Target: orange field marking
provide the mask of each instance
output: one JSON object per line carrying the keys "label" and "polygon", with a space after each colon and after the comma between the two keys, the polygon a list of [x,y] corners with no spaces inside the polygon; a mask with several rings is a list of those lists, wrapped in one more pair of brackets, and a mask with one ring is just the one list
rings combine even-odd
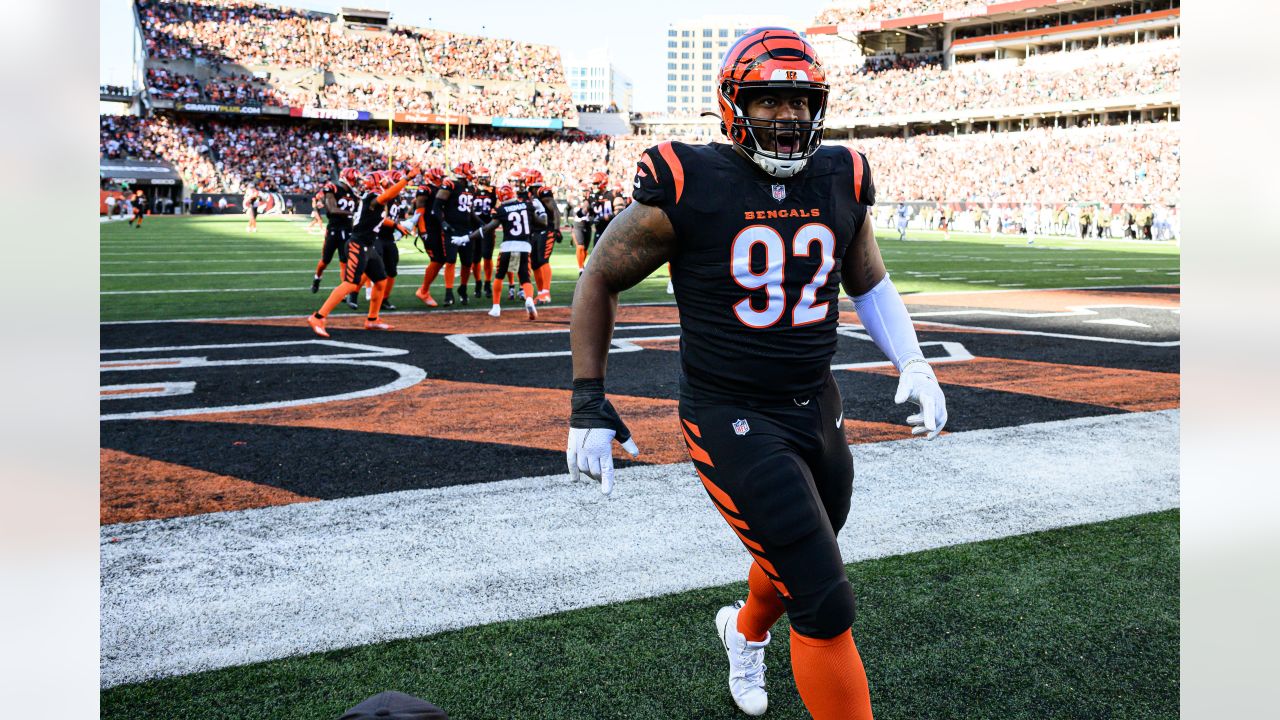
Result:
{"label": "orange field marking", "polygon": [[[937,364],[934,369],[941,383],[1004,391],[1138,412],[1178,408],[1180,400],[1180,378],[1179,374],[997,358],[978,357],[969,362]],[[855,371],[895,376],[897,372],[890,368],[874,368]]]}
{"label": "orange field marking", "polygon": [[143,393],[150,393],[164,390],[164,386],[155,386],[151,387],[138,387],[126,389],[115,389],[105,388],[100,390],[100,396],[125,396]]}
{"label": "orange field marking", "polygon": [[[567,390],[530,388],[429,379],[410,388],[383,396],[292,408],[233,413],[184,416],[172,420],[211,421],[349,430],[500,444],[563,451],[566,443],[571,392]],[[676,401],[611,394],[610,399],[624,417],[642,451],[641,460],[647,463],[670,463],[688,460],[677,420]],[[615,457],[629,457],[616,446]]]}
{"label": "orange field marking", "polygon": [[186,516],[222,511],[237,510],[312,501],[316,499],[277,488],[115,450],[103,448],[100,452],[100,522],[104,525],[118,523]]}

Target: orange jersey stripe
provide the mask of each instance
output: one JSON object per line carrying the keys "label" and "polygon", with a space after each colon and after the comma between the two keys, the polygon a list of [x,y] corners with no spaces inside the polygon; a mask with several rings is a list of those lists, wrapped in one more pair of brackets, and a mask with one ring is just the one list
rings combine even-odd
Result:
{"label": "orange jersey stripe", "polygon": [[730,516],[722,509],[715,505],[717,510],[729,523],[732,530],[754,555],[757,552],[763,552],[763,547],[745,536],[734,524]]}
{"label": "orange jersey stripe", "polygon": [[[730,511],[736,514],[742,514],[736,506],[729,495],[717,486],[704,475],[702,471],[695,468],[698,475],[710,494],[723,506]],[[744,522],[743,529],[748,529]]]}
{"label": "orange jersey stripe", "polygon": [[699,427],[695,424],[689,421],[682,418],[682,422],[686,425],[693,434],[695,436],[699,438],[701,437]]}
{"label": "orange jersey stripe", "polygon": [[845,146],[851,155],[853,165],[854,185],[854,191],[855,201],[861,204],[861,188],[864,172],[864,165],[861,155],[855,149]]}
{"label": "orange jersey stripe", "polygon": [[771,579],[779,577],[779,574],[774,566],[763,556],[763,548],[760,548],[759,551],[754,550],[749,547],[757,563],[759,563],[762,569],[769,575]]}
{"label": "orange jersey stripe", "polygon": [[685,179],[682,165],[676,153],[671,145],[671,141],[666,141],[658,145],[658,149],[661,156],[665,160],[672,172],[675,184],[675,202],[679,203],[682,193]]}
{"label": "orange jersey stripe", "polygon": [[711,467],[715,467],[706,451],[696,444],[690,436],[687,430],[682,427],[682,432],[689,447],[691,458],[695,461],[702,462]]}

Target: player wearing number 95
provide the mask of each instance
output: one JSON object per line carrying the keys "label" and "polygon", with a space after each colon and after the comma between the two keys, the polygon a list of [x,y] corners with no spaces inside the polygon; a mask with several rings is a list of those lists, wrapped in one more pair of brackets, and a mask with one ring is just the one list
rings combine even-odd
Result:
{"label": "player wearing number 95", "polygon": [[745,34],[726,52],[720,73],[721,128],[731,142],[700,145],[664,142],[643,152],[636,167],[634,203],[613,220],[587,265],[574,295],[571,329],[574,380],[568,449],[569,473],[598,479],[606,495],[613,489],[612,441],[639,452],[624,422],[604,394],[606,362],[619,295],[670,261],[681,326],[680,428],[709,499],[739,537],[750,558],[748,599],[718,611],[715,625],[730,661],[729,687],[735,703],[746,713],[759,716],[767,708],[763,660],[770,629],[785,611],[791,620],[791,660],[797,688],[810,714],[818,720],[872,718],[866,674],[851,634],[856,602],[835,540],[850,510],[853,464],[842,426],[841,397],[829,369],[837,341],[839,287],[843,284],[870,336],[901,372],[896,402],[912,401],[920,408],[907,421],[933,438],[947,421],[943,394],[919,347],[909,315],[886,272],[868,215],[875,191],[866,157],[846,148],[820,144],[829,85],[813,47],[792,30],[760,27]]}

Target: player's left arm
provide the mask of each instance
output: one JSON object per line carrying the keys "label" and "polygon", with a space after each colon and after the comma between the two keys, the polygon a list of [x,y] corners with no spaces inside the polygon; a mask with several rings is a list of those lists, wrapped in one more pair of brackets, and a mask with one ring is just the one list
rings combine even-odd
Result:
{"label": "player's left arm", "polygon": [[901,373],[894,403],[910,401],[918,406],[920,411],[907,417],[913,435],[927,433],[928,440],[936,437],[947,421],[945,398],[933,370],[921,351],[911,318],[900,295],[889,277],[874,235],[873,225],[868,215],[863,221],[842,261],[842,285],[852,299],[860,321],[877,346]]}

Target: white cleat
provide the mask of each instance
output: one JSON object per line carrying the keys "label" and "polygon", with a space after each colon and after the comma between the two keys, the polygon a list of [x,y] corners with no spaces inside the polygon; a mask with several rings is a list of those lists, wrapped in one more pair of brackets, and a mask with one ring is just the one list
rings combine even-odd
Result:
{"label": "white cleat", "polygon": [[762,642],[750,642],[737,629],[737,617],[743,603],[739,601],[730,606],[721,607],[716,616],[717,630],[728,657],[730,666],[729,685],[734,702],[745,713],[752,716],[763,715],[767,709],[768,697],[765,688],[764,648],[769,644],[771,637],[768,633]]}
{"label": "white cleat", "polygon": [[491,317],[498,318],[501,314],[501,306],[498,304],[493,304],[490,310],[487,314]]}
{"label": "white cleat", "polygon": [[525,307],[528,317],[528,319],[532,321],[537,319],[538,315],[536,304],[534,299],[530,297],[525,299]]}

